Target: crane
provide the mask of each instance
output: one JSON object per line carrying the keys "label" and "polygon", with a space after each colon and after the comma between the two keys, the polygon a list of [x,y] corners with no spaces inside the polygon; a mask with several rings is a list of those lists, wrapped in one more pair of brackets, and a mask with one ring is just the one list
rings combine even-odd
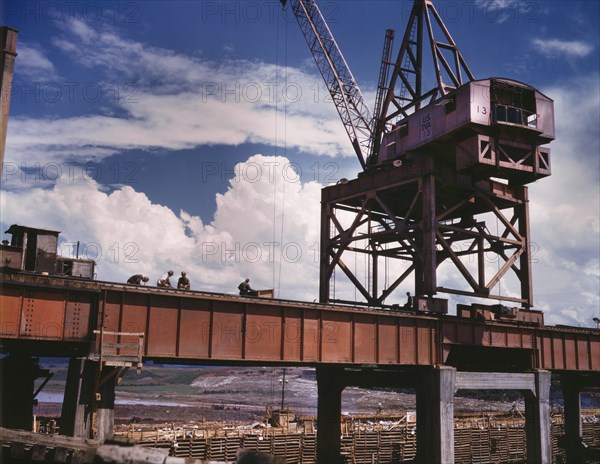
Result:
{"label": "crane", "polygon": [[[397,120],[407,117],[411,112],[419,109],[429,99],[429,103],[436,101],[464,83],[463,75],[470,80],[475,79],[434,6],[430,0],[415,0],[399,52],[395,62],[391,61],[394,35],[394,30],[388,29],[385,37],[374,112],[370,110],[356,81],[315,0],[280,0],[284,7],[289,3],[343,123],[363,170],[375,167],[380,163],[378,158],[383,134],[389,132]],[[425,32],[430,41],[433,68],[436,74],[436,86],[427,90],[423,90],[423,39]],[[444,42],[435,38],[436,29],[442,31]]]}
{"label": "crane", "polygon": [[[340,268],[362,303],[379,307],[409,276],[413,277],[417,298],[431,298],[439,292],[521,303],[524,307],[532,307],[531,265],[527,257],[530,244],[526,184],[551,175],[550,149],[543,146],[555,138],[553,101],[529,85],[512,79],[496,77],[476,80],[431,0],[414,0],[400,47],[394,61],[392,54],[394,35],[393,30],[386,30],[374,108],[371,112],[315,0],[281,0],[284,7],[290,4],[340,116],[363,169],[358,178],[343,185],[325,187],[322,204],[321,264],[320,301],[347,301],[331,299],[331,280],[335,279],[334,269]],[[437,270],[441,264],[454,267],[461,282],[438,285]],[[502,295],[499,282],[509,276],[520,281],[521,297]],[[344,263],[356,260],[357,255],[366,255],[364,284],[354,270]],[[405,268],[388,282],[385,264],[389,258]],[[502,265],[492,274],[484,259],[487,253],[493,253]],[[350,225],[336,217],[339,212]],[[497,232],[491,233],[494,218]]]}

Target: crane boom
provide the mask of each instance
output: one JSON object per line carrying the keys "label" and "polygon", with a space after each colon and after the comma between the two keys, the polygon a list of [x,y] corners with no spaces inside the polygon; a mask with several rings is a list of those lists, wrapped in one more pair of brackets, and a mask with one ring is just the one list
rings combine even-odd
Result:
{"label": "crane boom", "polygon": [[[373,136],[372,129],[372,118],[371,113],[357,84],[322,14],[314,0],[289,0],[290,5],[334,103],[361,165],[364,171],[366,167],[366,158],[370,153]],[[280,0],[285,8],[287,0]]]}

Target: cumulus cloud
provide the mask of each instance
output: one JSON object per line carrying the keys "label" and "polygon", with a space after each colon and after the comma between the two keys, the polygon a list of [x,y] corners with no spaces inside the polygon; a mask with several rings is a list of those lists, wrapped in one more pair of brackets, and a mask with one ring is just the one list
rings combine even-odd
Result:
{"label": "cumulus cloud", "polygon": [[598,157],[600,146],[597,129],[600,124],[600,93],[598,76],[572,79],[567,85],[543,90],[555,100],[555,108],[557,139],[550,144],[552,160],[552,176],[530,185],[530,200],[531,234],[534,245],[532,254],[534,294],[537,308],[548,310],[548,322],[553,323],[592,325],[591,318],[599,316],[600,244],[598,238],[600,234],[600,161]]}
{"label": "cumulus cloud", "polygon": [[592,44],[576,40],[568,41],[556,39],[540,39],[536,38],[531,41],[533,48],[543,55],[552,58],[561,58],[565,59],[572,58],[582,58],[587,56],[594,50],[594,46]]}
{"label": "cumulus cloud", "polygon": [[313,301],[318,295],[318,256],[320,196],[321,185],[314,182],[301,184],[286,158],[255,155],[235,167],[235,177],[230,180],[228,191],[215,197],[217,209],[214,219],[209,224],[183,211],[177,213],[165,206],[152,203],[145,194],[127,186],[107,194],[94,182],[62,180],[51,188],[33,188],[27,191],[4,192],[1,199],[4,227],[14,223],[62,231],[60,249],[62,255],[73,256],[76,241],[80,241],[80,256],[96,259],[99,280],[123,282],[131,275],[144,272],[151,277],[151,284],[168,269],[173,269],[177,275],[184,269],[192,281],[192,289],[234,293],[240,280],[249,277],[254,288],[274,288],[280,297]]}

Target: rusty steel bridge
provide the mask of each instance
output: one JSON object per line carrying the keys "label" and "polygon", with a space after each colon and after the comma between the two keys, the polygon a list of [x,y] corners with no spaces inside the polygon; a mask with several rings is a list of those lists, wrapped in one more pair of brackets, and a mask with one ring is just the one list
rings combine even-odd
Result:
{"label": "rusty steel bridge", "polygon": [[[87,357],[90,349],[105,360],[137,358],[161,361],[187,361],[204,363],[285,364],[306,364],[331,363],[345,365],[412,366],[452,366],[459,369],[480,370],[499,368],[505,370],[542,369],[556,371],[600,372],[600,331],[583,328],[539,325],[527,322],[485,321],[449,315],[440,316],[417,314],[413,312],[263,298],[247,298],[226,294],[184,291],[18,273],[1,273],[0,301],[2,318],[0,333],[5,346],[20,346],[36,354],[72,355],[74,350]],[[44,346],[42,353],[35,346]]]}

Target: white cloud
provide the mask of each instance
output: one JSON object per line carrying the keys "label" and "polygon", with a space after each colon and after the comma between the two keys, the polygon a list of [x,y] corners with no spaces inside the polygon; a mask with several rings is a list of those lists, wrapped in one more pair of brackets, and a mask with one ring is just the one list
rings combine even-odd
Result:
{"label": "white cloud", "polygon": [[557,138],[550,145],[551,150],[552,176],[530,185],[529,196],[530,200],[531,236],[534,243],[533,258],[533,277],[534,299],[536,307],[548,311],[547,322],[552,323],[592,325],[592,317],[598,317],[600,307],[598,303],[600,271],[600,143],[597,130],[600,124],[600,85],[597,75],[586,78],[577,78],[553,88],[545,89],[545,93],[555,99],[555,107]]}
{"label": "white cloud", "polygon": [[519,18],[523,13],[527,19],[531,16],[532,11],[530,2],[521,0],[475,0],[475,5],[479,8],[484,11],[484,16],[487,20],[502,23],[510,19]]}
{"label": "white cloud", "polygon": [[313,182],[302,184],[295,178],[286,158],[255,155],[235,167],[236,177],[231,179],[229,189],[216,197],[217,209],[214,220],[205,225],[200,218],[182,211],[178,214],[164,206],[151,203],[145,194],[126,186],[109,194],[102,191],[95,182],[69,182],[65,179],[50,189],[34,188],[27,191],[4,192],[1,199],[2,225],[6,227],[13,223],[62,231],[60,251],[65,255],[73,255],[73,243],[80,241],[80,255],[97,259],[98,279],[120,282],[137,273],[148,273],[152,283],[169,268],[178,274],[185,269],[192,282],[192,289],[234,293],[241,278],[250,277],[254,288],[275,288],[278,296],[311,301],[318,297],[318,256],[320,196],[321,185]]}
{"label": "white cloud", "polygon": [[590,54],[594,49],[594,45],[580,41],[567,41],[556,39],[532,39],[531,43],[538,52],[547,57],[556,58],[562,58],[566,59],[573,58],[582,58]]}
{"label": "white cloud", "polygon": [[[332,103],[328,98],[320,76],[292,68],[281,68],[267,63],[244,60],[231,60],[218,63],[178,54],[170,50],[153,48],[118,36],[112,31],[97,31],[82,22],[73,21],[69,34],[54,41],[55,45],[83,66],[98,69],[102,78],[97,82],[68,83],[60,94],[61,103],[93,103],[101,109],[95,114],[72,117],[12,117],[6,151],[6,160],[17,163],[53,160],[58,162],[78,158],[79,162],[112,154],[117,150],[160,148],[174,150],[208,144],[235,145],[248,142],[276,145],[285,139],[286,145],[312,154],[332,156],[353,155],[352,149]],[[74,38],[80,39],[74,48]]]}
{"label": "white cloud", "polygon": [[494,7],[499,9],[503,9],[511,7],[519,3],[515,0],[476,0],[476,4],[481,8],[487,8]]}
{"label": "white cloud", "polygon": [[15,75],[17,78],[21,76],[31,80],[43,80],[46,82],[58,78],[58,74],[54,65],[46,55],[42,49],[36,46],[21,42],[18,46],[18,54],[15,63]]}

